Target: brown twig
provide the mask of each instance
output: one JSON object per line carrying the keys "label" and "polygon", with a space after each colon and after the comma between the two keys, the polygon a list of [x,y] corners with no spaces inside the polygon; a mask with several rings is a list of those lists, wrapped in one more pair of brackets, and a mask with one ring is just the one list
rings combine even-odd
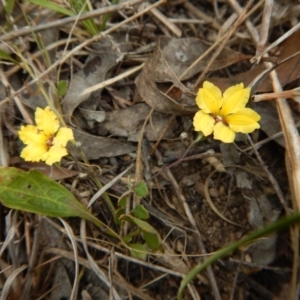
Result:
{"label": "brown twig", "polygon": [[[263,17],[262,24],[260,32],[260,39],[257,45],[256,50],[256,56],[255,54],[257,64],[259,63],[262,57],[265,46],[267,42],[270,25],[273,6],[273,0],[266,0],[264,9],[263,13]],[[253,59],[251,62],[253,63]]]}
{"label": "brown twig", "polygon": [[251,5],[253,1],[254,0],[250,0],[247,4],[242,13],[241,13],[236,21],[232,27],[225,35],[222,41],[219,45],[219,47],[213,54],[210,60],[207,64],[205,69],[204,69],[194,85],[194,88],[197,88],[203,80],[204,79],[206,74],[215,60],[224,48],[226,44],[230,38],[236,30],[245,19],[245,16],[247,11]]}
{"label": "brown twig", "polygon": [[260,155],[252,141],[252,140],[248,134],[247,136],[248,140],[251,145],[254,152],[258,161],[259,162],[261,167],[265,172],[269,180],[269,181],[272,185],[280,202],[286,213],[289,213],[290,212],[290,208],[288,206],[282,191],[281,190],[278,183],[272,173],[270,172],[265,164],[262,159]]}

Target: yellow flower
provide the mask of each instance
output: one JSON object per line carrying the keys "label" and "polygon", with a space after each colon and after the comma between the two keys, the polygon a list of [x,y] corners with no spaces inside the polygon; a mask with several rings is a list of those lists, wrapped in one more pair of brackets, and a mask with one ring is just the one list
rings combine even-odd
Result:
{"label": "yellow flower", "polygon": [[60,161],[62,157],[68,154],[66,148],[67,142],[74,139],[72,130],[65,127],[60,127],[59,122],[56,115],[51,111],[50,107],[46,107],[45,109],[37,108],[35,114],[35,119],[37,126],[30,125],[22,126],[18,133],[20,138],[26,146],[21,153],[21,157],[28,161],[38,162],[39,161],[45,161],[46,164],[51,165],[56,162]]}
{"label": "yellow flower", "polygon": [[202,88],[199,89],[196,99],[196,102],[200,110],[195,114],[193,124],[195,128],[195,131],[201,131],[206,137],[214,132],[214,138],[222,141],[225,143],[232,143],[235,138],[236,132],[246,133],[250,133],[261,127],[258,123],[261,117],[256,112],[249,108],[245,108],[250,96],[250,88],[244,88],[243,83],[230,87],[222,94],[220,89],[212,83],[205,81]]}

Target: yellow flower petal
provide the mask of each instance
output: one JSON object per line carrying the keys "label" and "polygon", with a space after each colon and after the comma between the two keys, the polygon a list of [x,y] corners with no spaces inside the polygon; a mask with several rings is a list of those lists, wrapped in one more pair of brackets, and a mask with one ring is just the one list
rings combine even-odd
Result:
{"label": "yellow flower petal", "polygon": [[48,153],[48,157],[45,159],[45,163],[49,165],[52,165],[53,163],[60,162],[63,156],[66,156],[68,153],[65,147],[59,147],[53,146],[49,149]]}
{"label": "yellow flower petal", "polygon": [[235,137],[235,132],[230,128],[221,122],[219,122],[215,125],[214,130],[214,139],[220,140],[225,143],[231,143],[234,141]]}
{"label": "yellow flower petal", "polygon": [[206,81],[203,85],[203,88],[199,89],[196,99],[197,104],[201,110],[195,114],[193,124],[195,128],[195,131],[201,131],[206,136],[214,132],[214,138],[222,141],[226,143],[230,143],[234,141],[236,132],[249,133],[260,127],[258,123],[261,116],[251,109],[245,107],[249,100],[251,89],[249,88],[245,88],[243,83],[230,87],[224,92],[223,97],[219,88],[218,88],[211,83]]}
{"label": "yellow flower petal", "polygon": [[44,132],[47,136],[54,136],[54,135],[57,131],[59,127],[59,122],[56,115],[52,112],[49,106],[47,106],[44,110],[40,108],[37,108],[35,114],[35,120],[38,128]]}
{"label": "yellow flower petal", "polygon": [[68,141],[74,139],[73,133],[71,129],[66,127],[61,127],[58,131],[53,141],[53,144],[56,146],[64,147],[66,146]]}
{"label": "yellow flower petal", "polygon": [[195,128],[195,131],[200,131],[206,136],[210,135],[213,131],[215,122],[214,118],[208,114],[207,114],[201,110],[197,112],[194,117],[193,124]]}
{"label": "yellow flower petal", "polygon": [[250,93],[251,89],[249,88],[244,88],[244,84],[242,83],[237,85],[230,87],[224,92],[223,97],[223,104],[220,113],[222,116],[226,116],[229,114],[233,113],[237,110],[241,108],[244,108],[249,100]]}
{"label": "yellow flower petal", "polygon": [[41,132],[39,130],[36,126],[30,125],[26,125],[28,126],[21,126],[21,128],[18,132],[20,138],[24,144],[37,143],[43,144],[46,143],[47,139],[47,137]]}
{"label": "yellow flower petal", "polygon": [[252,132],[256,129],[260,128],[260,125],[257,123],[260,119],[261,118],[259,114],[258,114],[253,110],[249,108],[244,108],[237,111],[233,114],[228,116],[225,118],[227,123],[230,128],[236,132],[246,133],[250,133]]}
{"label": "yellow flower petal", "polygon": [[219,111],[222,105],[222,94],[219,88],[213,84],[207,81],[206,80],[203,84],[203,88],[200,88],[197,94],[196,101],[196,102],[200,109],[201,109],[206,113],[210,113],[214,115],[220,114],[219,113]]}
{"label": "yellow flower petal", "polygon": [[30,161],[37,162],[44,159],[41,158],[47,153],[47,148],[46,144],[32,143],[31,143],[23,149],[20,156],[26,161]]}
{"label": "yellow flower petal", "polygon": [[18,133],[20,138],[27,146],[22,150],[21,157],[28,161],[45,161],[49,165],[60,161],[62,157],[68,154],[66,147],[67,141],[74,139],[73,133],[71,129],[65,127],[59,128],[59,123],[55,114],[51,111],[49,107],[44,108],[46,109],[37,108],[35,116],[37,126],[30,125],[22,126]]}

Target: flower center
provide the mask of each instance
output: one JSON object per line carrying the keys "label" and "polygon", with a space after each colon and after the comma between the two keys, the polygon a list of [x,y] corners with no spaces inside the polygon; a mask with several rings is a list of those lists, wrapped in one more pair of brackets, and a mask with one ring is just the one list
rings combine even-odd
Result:
{"label": "flower center", "polygon": [[54,136],[51,136],[47,141],[46,143],[48,150],[55,144],[53,144]]}
{"label": "flower center", "polygon": [[226,125],[228,125],[228,124],[224,118],[218,115],[214,117],[215,123],[221,122]]}
{"label": "flower center", "polygon": [[216,123],[221,122],[223,122],[223,118],[221,116],[217,115],[218,116],[214,116],[216,117],[214,118]]}

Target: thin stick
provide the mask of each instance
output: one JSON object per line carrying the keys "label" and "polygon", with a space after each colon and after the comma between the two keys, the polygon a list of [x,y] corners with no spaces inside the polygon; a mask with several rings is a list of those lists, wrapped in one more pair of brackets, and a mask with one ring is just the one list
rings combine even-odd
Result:
{"label": "thin stick", "polygon": [[268,35],[270,26],[272,10],[273,6],[273,0],[266,0],[264,9],[263,13],[263,17],[261,29],[260,34],[260,39],[257,45],[256,52],[256,56],[255,54],[257,64],[260,62],[264,49],[268,39]]}
{"label": "thin stick", "polygon": [[88,94],[97,90],[101,89],[114,83],[135,73],[143,68],[144,64],[143,62],[143,64],[128,70],[112,78],[106,80],[100,83],[87,88],[82,91],[81,96],[84,95]]}
{"label": "thin stick", "polygon": [[183,6],[195,16],[201,20],[203,20],[208,23],[211,24],[211,27],[217,30],[220,30],[221,26],[216,20],[200,10],[195,6],[188,1],[186,1]]}
{"label": "thin stick", "polygon": [[204,69],[194,85],[194,87],[198,87],[205,77],[206,74],[215,60],[219,55],[224,48],[226,44],[229,39],[233,34],[236,30],[239,25],[245,20],[245,16],[248,9],[251,5],[253,1],[254,0],[250,0],[247,4],[242,13],[241,13],[236,21],[232,27],[227,33],[224,38],[219,47],[213,54],[210,60],[207,64],[205,69]]}
{"label": "thin stick", "polygon": [[[167,19],[165,15],[164,15],[157,9],[155,8],[151,10],[150,14],[154,17],[156,18],[168,28],[175,36],[180,37],[181,37],[182,33],[182,32],[179,27],[178,27]],[[148,2],[146,2],[146,7],[150,6],[150,3]]]}
{"label": "thin stick", "polygon": [[267,53],[272,49],[284,41],[293,34],[300,29],[300,23],[299,23],[288,31],[266,48],[261,55],[263,55]]}
{"label": "thin stick", "polygon": [[273,175],[268,169],[266,165],[264,163],[252,140],[248,134],[247,136],[248,140],[251,145],[254,152],[259,162],[261,167],[265,172],[276,193],[278,198],[286,213],[288,213],[290,212],[290,208],[288,206],[282,191],[281,190],[278,183]]}

